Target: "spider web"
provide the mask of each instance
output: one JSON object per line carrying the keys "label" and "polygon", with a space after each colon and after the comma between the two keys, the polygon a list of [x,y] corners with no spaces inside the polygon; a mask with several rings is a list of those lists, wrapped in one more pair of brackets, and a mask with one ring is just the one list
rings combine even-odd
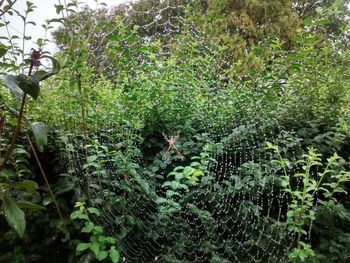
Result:
{"label": "spider web", "polygon": [[[52,121],[71,132],[61,137],[63,141],[67,171],[77,183],[77,188],[91,203],[102,211],[99,221],[109,233],[117,238],[122,255],[121,262],[286,262],[287,251],[292,246],[293,237],[289,236],[285,224],[288,198],[281,188],[277,178],[278,168],[271,169],[271,155],[264,149],[266,141],[275,141],[276,130],[284,134],[273,115],[261,95],[253,92],[244,95],[250,98],[239,99],[239,89],[232,91],[214,89],[224,81],[230,84],[230,79],[221,69],[214,72],[209,68],[198,69],[184,66],[188,54],[197,48],[196,56],[191,55],[194,64],[209,65],[217,59],[215,49],[206,43],[203,33],[199,32],[184,17],[173,14],[186,14],[184,6],[162,1],[163,5],[159,8],[138,11],[126,5],[128,15],[118,21],[125,31],[119,38],[114,35],[101,35],[100,42],[86,47],[85,60],[91,59],[98,50],[103,50],[104,56],[94,64],[104,63],[104,77],[92,83],[98,87],[107,87],[105,97],[112,101],[116,112],[107,112],[111,107],[98,97],[94,99],[96,111],[88,111],[84,118],[86,122],[94,119],[97,133],[76,135],[76,128],[81,126],[79,99],[82,94],[77,91],[61,105],[65,118]],[[173,164],[186,165],[188,160],[181,160],[181,155],[188,159],[184,146],[190,142],[195,145],[209,143],[217,150],[211,152],[211,156],[215,161],[209,163],[204,181],[178,196],[170,199],[180,205],[174,210],[161,211],[168,192],[162,187]],[[186,132],[180,124],[190,120],[187,116],[172,120],[175,124],[171,130],[159,130],[158,151],[152,160],[145,161],[141,151],[144,147],[142,121],[151,120],[158,106],[162,106],[164,94],[170,94],[168,114],[175,117],[177,113],[188,112],[188,116],[195,116],[201,130],[200,137],[182,137]],[[137,109],[142,107],[143,99],[134,99],[134,107],[124,109],[123,99],[133,101],[133,96],[123,98],[117,88],[128,90],[135,89],[130,94],[140,92],[153,98],[153,107],[138,114]],[[126,30],[129,16],[152,14],[153,20],[139,26],[145,34],[140,42],[131,42],[135,32]],[[203,106],[199,109],[191,106],[191,98],[184,96],[183,89],[192,89],[194,97],[198,89],[207,91],[201,99]],[[129,76],[120,76],[121,69],[116,68],[116,63],[132,52],[137,55],[132,58],[135,63],[129,63]],[[96,71],[91,70],[91,77],[82,76],[78,79],[84,86],[89,86]],[[171,36],[178,45],[152,45]],[[184,63],[171,62],[171,52],[182,54]],[[152,55],[138,52],[141,47],[156,50]],[[90,25],[91,32],[102,26],[96,22]],[[241,113],[245,103],[250,103],[251,109]],[[86,67],[77,58],[75,64],[81,68]],[[229,102],[223,98],[228,95],[237,100]],[[159,30],[151,36],[146,34],[154,28]],[[178,77],[166,78],[164,72]],[[105,115],[109,117],[109,122],[104,121]],[[236,92],[237,98],[229,93]],[[72,34],[72,39],[80,36]],[[170,140],[176,148],[171,147]]]}

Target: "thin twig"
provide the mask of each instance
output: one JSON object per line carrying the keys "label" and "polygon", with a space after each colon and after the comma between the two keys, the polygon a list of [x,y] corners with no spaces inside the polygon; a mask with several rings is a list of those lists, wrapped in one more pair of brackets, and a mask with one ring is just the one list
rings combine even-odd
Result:
{"label": "thin twig", "polygon": [[32,150],[37,163],[43,177],[48,188],[50,194],[52,198],[55,205],[57,211],[61,220],[64,222],[64,218],[63,218],[62,214],[58,205],[58,203],[54,195],[48,180],[46,175],[43,169],[40,161],[37,155],[36,151],[28,134],[27,132],[26,136]]}
{"label": "thin twig", "polygon": [[[5,167],[12,154],[12,152],[15,146],[21,127],[23,116],[26,98],[27,93],[26,92],[27,86],[24,91],[23,95],[19,112],[19,115],[17,119],[17,124],[15,130],[15,132],[13,136],[10,144],[7,151],[5,159],[3,161],[0,166],[0,172]],[[28,76],[31,76],[33,67],[34,67],[34,62],[35,62],[32,57],[31,60]]]}
{"label": "thin twig", "polygon": [[3,170],[6,164],[10,158],[19,134],[21,127],[22,120],[24,109],[26,97],[26,93],[24,91],[20,108],[18,119],[17,118],[17,123],[14,135],[13,136],[10,144],[8,148],[6,156],[0,166],[0,171]]}

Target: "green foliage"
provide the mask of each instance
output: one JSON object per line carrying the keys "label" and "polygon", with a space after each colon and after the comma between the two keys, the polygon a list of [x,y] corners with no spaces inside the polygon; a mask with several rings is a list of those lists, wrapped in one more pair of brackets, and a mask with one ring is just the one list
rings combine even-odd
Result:
{"label": "green foliage", "polygon": [[[315,220],[315,209],[316,195],[318,195],[317,206],[328,206],[336,204],[337,200],[334,196],[339,193],[348,194],[344,188],[344,184],[350,181],[350,173],[339,169],[341,166],[341,158],[336,154],[328,159],[323,171],[319,168],[323,166],[321,155],[312,148],[308,148],[308,153],[303,155],[303,159],[297,161],[296,164],[301,166],[303,172],[292,175],[288,175],[288,171],[292,166],[288,159],[282,158],[278,147],[267,142],[267,148],[272,150],[276,153],[278,158],[276,161],[283,170],[283,176],[281,176],[281,185],[284,191],[288,193],[291,199],[288,209],[286,225],[289,232],[297,235],[296,240],[296,247],[289,255],[289,259],[297,261],[304,261],[308,258],[316,256],[310,245],[301,241],[303,236],[307,236],[307,232],[304,230],[305,226]],[[292,186],[298,178],[302,184],[300,188]]]}
{"label": "green foliage", "polygon": [[91,207],[85,208],[85,204],[81,202],[77,202],[75,206],[78,210],[72,212],[70,216],[71,220],[80,220],[84,222],[84,225],[81,229],[81,233],[86,233],[90,235],[89,241],[91,242],[85,243],[82,242],[77,245],[76,250],[77,252],[81,252],[90,249],[94,254],[97,260],[101,261],[107,258],[110,258],[111,262],[115,263],[119,262],[120,255],[118,251],[115,246],[117,241],[112,237],[104,235],[102,227],[93,223],[90,218],[91,215],[100,216],[100,213],[98,209]]}
{"label": "green foliage", "polygon": [[[348,195],[348,164],[337,156],[331,157],[328,162],[321,157],[337,152],[347,160],[349,156],[349,55],[341,41],[336,41],[329,32],[345,38],[346,27],[338,31],[345,20],[341,1],[220,1],[143,0],[132,3],[132,10],[123,4],[110,13],[106,10],[79,9],[76,2],[55,5],[56,12],[66,17],[50,20],[63,26],[54,33],[60,52],[54,58],[41,56],[50,60],[51,71],[33,70],[32,74],[15,73],[29,63],[18,63],[18,57],[26,56],[13,41],[16,37],[5,37],[10,42],[0,45],[0,56],[4,67],[0,97],[0,162],[4,159],[16,127],[21,127],[9,160],[0,172],[1,211],[11,228],[0,231],[0,261],[9,262],[44,261],[48,259],[71,262],[87,262],[107,259],[117,263],[121,253],[128,260],[147,262],[250,262],[255,260],[270,262],[287,261],[291,238],[296,241],[289,255],[290,260],[347,261],[350,234]],[[280,147],[270,146],[277,154],[277,161],[272,161],[265,148],[265,141],[272,141]],[[38,153],[27,144],[25,134],[32,131]],[[18,102],[24,95],[29,99],[22,117]],[[36,7],[29,3],[25,14],[19,17],[26,23],[27,17]],[[84,202],[77,203],[74,213],[70,209],[76,200],[84,200],[94,207],[85,208]],[[45,185],[37,175],[43,169],[50,184]],[[62,219],[57,219],[54,203],[63,211]],[[308,146],[316,147],[322,156],[310,148],[307,154],[302,155]],[[37,40],[39,47],[45,47],[46,39]],[[102,230],[111,230],[115,238],[108,236]],[[13,12],[11,5],[0,12]],[[25,217],[27,228],[24,234],[23,208]],[[36,65],[38,59],[31,57],[29,62]],[[39,82],[56,74],[49,82]]]}
{"label": "green foliage", "polygon": [[[0,213],[4,215],[8,224],[18,235],[21,239],[25,239],[25,231],[27,223],[25,214],[22,209],[45,210],[40,204],[41,199],[38,191],[39,189],[37,182],[32,180],[33,174],[30,162],[31,154],[28,149],[28,145],[23,143],[22,130],[27,129],[29,120],[24,114],[24,110],[26,103],[26,96],[28,95],[36,100],[40,91],[39,82],[59,72],[59,67],[58,62],[53,58],[49,56],[42,56],[41,52],[32,49],[29,59],[25,60],[25,40],[31,39],[26,34],[26,28],[29,23],[35,25],[35,22],[28,20],[28,16],[36,7],[29,1],[26,2],[26,9],[23,15],[12,7],[15,4],[8,0],[8,5],[4,7],[2,12],[4,24],[1,23],[1,27],[6,27],[8,33],[9,22],[5,20],[5,13],[12,15],[14,11],[22,20],[23,24],[23,35],[22,48],[20,48],[12,41],[18,36],[1,37],[9,43],[2,44],[3,52],[1,56],[3,57],[1,77],[1,83],[2,94],[4,94],[3,88],[4,86],[12,93],[13,97],[1,96],[0,104],[1,104],[0,143],[0,198],[1,202]],[[32,125],[32,130],[39,150],[42,151],[47,142],[46,126],[41,123],[35,122]],[[41,64],[40,59],[47,58],[52,61],[52,72],[42,70],[33,74],[34,67],[38,68]],[[12,73],[19,70],[23,72],[16,75],[5,74],[9,71]],[[25,67],[29,64],[28,75],[23,74]],[[18,64],[20,58],[22,63]],[[28,141],[30,136],[27,134]],[[21,101],[19,105],[17,101]],[[10,45],[8,48],[6,44]]]}
{"label": "green foliage", "polygon": [[[180,198],[181,199],[183,195],[182,191],[188,192],[194,189],[190,188],[200,185],[208,185],[212,179],[208,171],[208,166],[210,162],[215,162],[215,160],[209,156],[212,150],[210,146],[206,145],[203,150],[200,154],[200,156],[195,156],[191,158],[192,162],[187,166],[178,166],[174,168],[174,170],[167,175],[168,180],[162,184],[162,188],[170,188],[166,190],[166,198],[161,197],[157,198],[156,203],[160,205],[159,210],[161,214],[168,216],[173,213],[181,211],[181,205],[176,201]],[[169,181],[169,177],[173,177],[173,179]]]}
{"label": "green foliage", "polygon": [[47,134],[47,130],[46,125],[40,122],[33,122],[31,125],[31,130],[32,130],[35,141],[37,147],[40,152],[43,152],[44,148],[47,145],[48,141]]}
{"label": "green foliage", "polygon": [[7,196],[7,195],[3,195],[5,196],[2,196],[3,208],[4,214],[9,225],[17,232],[20,237],[23,237],[25,231],[26,223],[24,216],[24,212],[20,209],[13,199]]}

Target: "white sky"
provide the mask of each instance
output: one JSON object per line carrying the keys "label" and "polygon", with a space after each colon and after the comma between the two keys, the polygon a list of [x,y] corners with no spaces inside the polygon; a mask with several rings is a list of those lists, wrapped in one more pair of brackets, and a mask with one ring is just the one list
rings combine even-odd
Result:
{"label": "white sky", "polygon": [[[45,23],[45,20],[50,19],[56,18],[60,17],[56,12],[54,5],[59,4],[59,0],[30,0],[37,8],[33,12],[29,14],[29,20],[35,22],[36,26],[30,24],[27,27],[26,35],[31,36],[34,43],[39,38],[44,38],[44,30],[41,25]],[[5,17],[10,23],[10,35],[14,34],[20,36],[23,31],[23,26],[22,19],[16,15],[11,16],[7,14]],[[99,3],[103,2],[107,4],[108,7],[115,6],[119,4],[129,2],[129,0],[98,0]],[[17,10],[23,13],[26,8],[26,0],[17,0],[13,7]],[[92,8],[96,7],[96,0],[80,0],[81,3],[87,4]],[[26,41],[25,49],[27,53],[32,48],[36,48],[36,45],[30,41]],[[0,36],[7,36],[7,32],[5,27],[0,27]],[[47,49],[52,52],[54,49],[54,45],[52,44],[47,46]],[[54,23],[53,26],[59,26],[59,23]],[[47,34],[47,38],[51,38],[51,34]],[[1,43],[4,40],[0,40]],[[67,3],[71,1],[68,0]],[[22,43],[22,40],[19,41]]]}
{"label": "white sky", "polygon": [[[36,22],[36,26],[28,25],[27,30],[27,35],[32,37],[32,39],[35,43],[38,38],[44,38],[44,30],[41,26],[45,21],[47,19],[51,19],[59,17],[56,13],[55,4],[59,4],[59,0],[30,0],[37,7],[34,12],[30,13],[29,20]],[[15,34],[20,36],[23,31],[23,24],[21,18],[15,15],[13,16],[6,15],[5,18],[10,21],[10,35]],[[100,0],[97,2],[105,2],[108,7],[115,6],[122,3],[130,2],[132,0]],[[17,0],[14,6],[15,9],[23,13],[23,11],[26,7],[26,0]],[[82,3],[88,4],[91,8],[96,8],[96,0],[80,0],[81,4]],[[30,41],[26,41],[25,51],[28,52],[32,48],[36,48],[35,44]],[[0,36],[7,36],[7,33],[5,27],[0,27]],[[46,49],[52,52],[54,51],[54,44],[51,44],[46,47]],[[49,38],[52,36],[48,33],[47,37]],[[54,23],[53,25],[58,26],[58,23]],[[66,0],[67,3],[71,1]],[[64,3],[64,0],[60,1]],[[1,43],[4,40],[0,40]],[[350,8],[350,2],[349,5]]]}

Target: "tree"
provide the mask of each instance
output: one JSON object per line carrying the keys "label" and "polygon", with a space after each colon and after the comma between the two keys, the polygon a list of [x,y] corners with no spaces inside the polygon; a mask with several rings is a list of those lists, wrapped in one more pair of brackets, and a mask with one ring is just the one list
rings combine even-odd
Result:
{"label": "tree", "polygon": [[250,61],[250,67],[254,66],[254,57],[251,56],[250,51],[252,47],[259,44],[268,38],[277,38],[289,43],[299,27],[299,18],[297,14],[293,9],[292,0],[247,0],[243,1],[239,0],[203,0],[202,5],[203,9],[201,17],[201,28],[207,32],[221,47],[223,51],[223,56],[222,60],[226,62],[222,66],[226,68],[230,66],[233,62],[237,62],[241,61],[241,65],[246,64]]}
{"label": "tree", "polygon": [[348,1],[340,0],[295,0],[293,4],[294,9],[302,20],[307,20],[308,23],[317,21],[317,20],[322,22],[318,24],[317,33],[320,38],[324,40],[330,40],[334,42],[338,42],[340,41],[343,46],[347,47],[349,42],[350,36],[349,31],[349,25],[350,9],[348,6]]}

